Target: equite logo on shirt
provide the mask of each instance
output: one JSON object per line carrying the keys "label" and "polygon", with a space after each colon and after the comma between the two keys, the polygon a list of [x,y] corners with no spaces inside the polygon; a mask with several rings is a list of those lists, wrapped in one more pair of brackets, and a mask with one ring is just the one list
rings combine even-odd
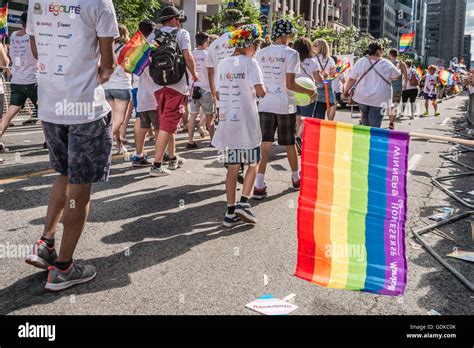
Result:
{"label": "equite logo on shirt", "polygon": [[227,80],[232,81],[238,79],[245,79],[245,73],[227,73],[225,77]]}
{"label": "equite logo on shirt", "polygon": [[286,59],[287,58],[279,57],[268,57],[269,62],[272,63],[278,62],[285,63]]}
{"label": "equite logo on shirt", "polygon": [[48,8],[49,12],[56,16],[58,16],[61,14],[75,14],[80,15],[81,10],[81,6],[64,5],[60,5],[50,4]]}

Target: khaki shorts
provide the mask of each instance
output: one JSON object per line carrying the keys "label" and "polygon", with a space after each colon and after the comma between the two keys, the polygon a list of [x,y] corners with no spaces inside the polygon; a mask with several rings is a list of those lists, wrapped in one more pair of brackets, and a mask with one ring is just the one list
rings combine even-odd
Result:
{"label": "khaki shorts", "polygon": [[210,114],[214,112],[214,106],[213,104],[211,92],[205,91],[201,89],[202,93],[202,95],[200,99],[191,99],[190,106],[190,111],[192,114],[199,113],[201,106],[203,109],[205,114]]}

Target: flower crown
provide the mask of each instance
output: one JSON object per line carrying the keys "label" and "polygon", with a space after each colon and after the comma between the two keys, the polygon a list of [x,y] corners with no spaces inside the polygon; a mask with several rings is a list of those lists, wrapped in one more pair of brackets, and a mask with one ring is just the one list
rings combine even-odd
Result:
{"label": "flower crown", "polygon": [[231,32],[229,36],[229,43],[231,47],[245,48],[249,47],[254,41],[260,37],[262,33],[262,27],[258,24],[251,24],[249,25],[245,25]]}

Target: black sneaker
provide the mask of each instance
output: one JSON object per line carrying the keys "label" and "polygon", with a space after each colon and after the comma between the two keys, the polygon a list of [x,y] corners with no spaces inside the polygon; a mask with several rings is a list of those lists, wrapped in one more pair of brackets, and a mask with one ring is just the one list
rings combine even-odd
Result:
{"label": "black sneaker", "polygon": [[301,180],[300,179],[297,181],[296,181],[292,178],[291,177],[292,182],[292,186],[295,191],[299,191],[300,189],[300,184]]}
{"label": "black sneaker", "polygon": [[9,149],[5,147],[6,146],[2,143],[0,143],[0,153],[4,153],[9,151]]}
{"label": "black sneaker", "polygon": [[226,227],[233,227],[237,225],[242,223],[241,219],[237,216],[238,215],[226,213],[223,224]]}
{"label": "black sneaker", "polygon": [[198,148],[198,147],[197,143],[188,143],[186,147],[188,150],[194,149]]}
{"label": "black sneaker", "polygon": [[151,163],[147,161],[148,160],[144,157],[133,156],[131,159],[132,159],[132,166],[135,167],[147,167],[152,165]]}
{"label": "black sneaker", "polygon": [[240,219],[246,223],[250,223],[253,224],[257,223],[257,219],[255,215],[251,209],[251,207],[249,203],[245,203],[239,202],[236,206],[235,211],[235,215],[240,218]]}

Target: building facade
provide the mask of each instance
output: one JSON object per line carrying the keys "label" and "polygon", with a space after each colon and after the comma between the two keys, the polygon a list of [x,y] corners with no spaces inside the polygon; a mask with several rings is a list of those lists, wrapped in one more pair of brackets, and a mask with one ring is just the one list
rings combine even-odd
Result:
{"label": "building facade", "polygon": [[359,28],[360,32],[367,34],[369,33],[370,25],[370,14],[371,0],[339,0],[339,6],[342,12],[341,19],[343,24],[347,26],[354,26]]}
{"label": "building facade", "polygon": [[470,35],[464,35],[463,43],[463,53],[464,63],[467,67],[469,71],[471,68],[471,58],[472,60],[471,52],[471,48],[472,36]]}
{"label": "building facade", "polygon": [[369,32],[376,38],[388,38],[394,48],[397,44],[397,22],[396,5],[395,0],[371,0],[370,7],[370,21]]}
{"label": "building facade", "polygon": [[428,0],[427,5],[426,38],[426,44],[427,56],[434,60],[436,57],[446,65],[454,58],[460,59],[463,55],[465,23],[467,0]]}

